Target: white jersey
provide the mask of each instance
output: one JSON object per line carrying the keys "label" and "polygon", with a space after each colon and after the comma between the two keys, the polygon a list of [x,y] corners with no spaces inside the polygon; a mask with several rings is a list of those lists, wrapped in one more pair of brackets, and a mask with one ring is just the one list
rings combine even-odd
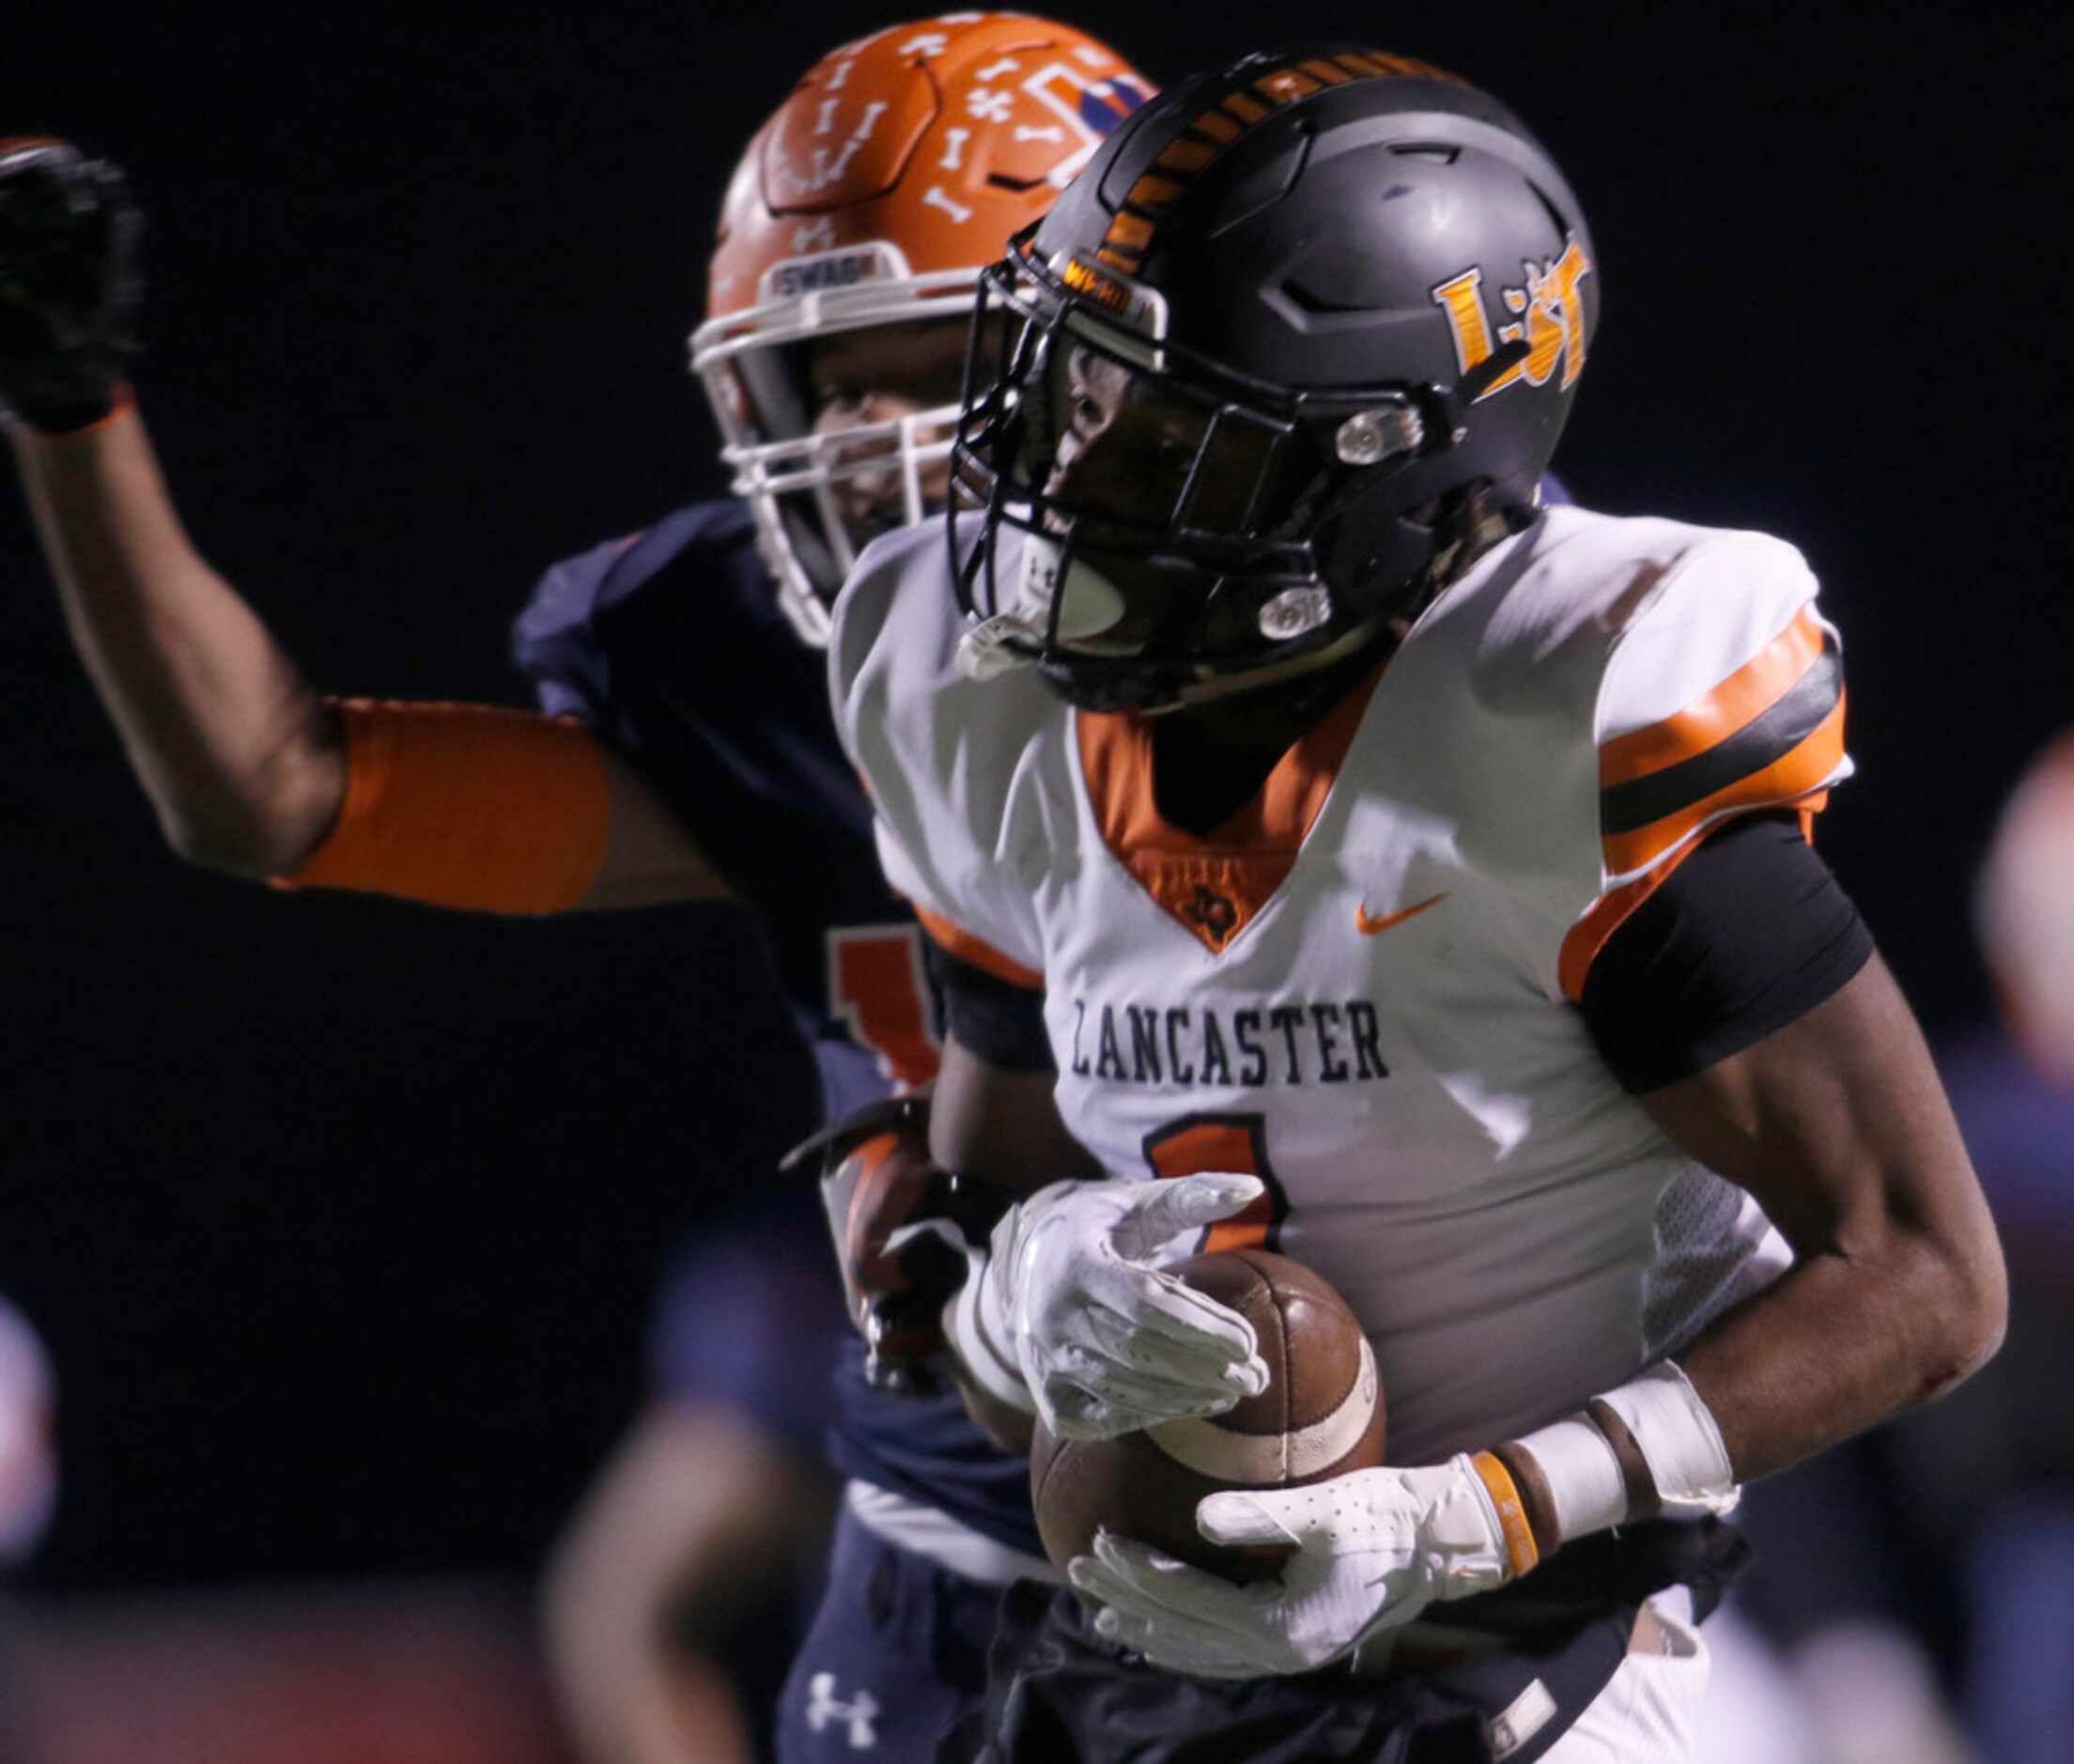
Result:
{"label": "white jersey", "polygon": [[1143,1179],[1219,1168],[1257,1170],[1273,1191],[1252,1217],[1213,1232],[1213,1245],[1266,1239],[1330,1278],[1370,1332],[1387,1397],[1393,1461],[1422,1462],[1529,1430],[1628,1378],[1787,1264],[1785,1246],[1744,1193],[1683,1157],[1612,1077],[1573,1005],[1597,948],[1712,824],[1758,807],[1814,806],[1848,773],[1835,634],[1814,610],[1815,582],[1795,549],[1772,538],[1561,508],[1495,549],[1432,605],[1378,674],[1296,744],[1248,806],[1205,839],[1165,823],[1152,799],[1149,725],[1133,715],[1075,712],[1029,672],[973,683],[953,666],[962,629],[939,529],[891,535],[867,551],[839,605],[830,663],[840,727],[874,797],[888,875],[956,953],[1043,990],[1064,1122],[1114,1176]]}

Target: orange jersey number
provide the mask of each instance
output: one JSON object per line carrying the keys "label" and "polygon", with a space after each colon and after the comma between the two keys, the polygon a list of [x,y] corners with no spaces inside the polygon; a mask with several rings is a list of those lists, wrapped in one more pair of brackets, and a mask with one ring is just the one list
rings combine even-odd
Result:
{"label": "orange jersey number", "polygon": [[848,1022],[852,1035],[877,1057],[881,1071],[904,1092],[933,1079],[940,1063],[940,1045],[931,1021],[918,927],[912,924],[832,930],[828,933],[829,991],[832,1011]]}
{"label": "orange jersey number", "polygon": [[1169,1178],[1211,1172],[1233,1171],[1254,1174],[1264,1183],[1266,1191],[1240,1214],[1208,1227],[1200,1249],[1208,1253],[1257,1246],[1271,1249],[1277,1247],[1280,1227],[1289,1211],[1287,1196],[1268,1159],[1263,1115],[1257,1113],[1200,1113],[1184,1116],[1147,1136],[1141,1146],[1144,1156],[1155,1177]]}

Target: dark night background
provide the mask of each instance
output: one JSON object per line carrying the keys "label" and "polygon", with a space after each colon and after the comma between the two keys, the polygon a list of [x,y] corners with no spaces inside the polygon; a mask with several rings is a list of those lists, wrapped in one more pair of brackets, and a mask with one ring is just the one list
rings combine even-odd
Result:
{"label": "dark night background", "polygon": [[[344,898],[286,898],[187,870],[167,855],[67,643],[17,493],[0,491],[0,791],[7,1024],[0,1053],[0,1283],[45,1329],[62,1375],[65,1506],[35,1578],[52,1588],[531,1564],[635,1400],[647,1292],[679,1233],[756,1186],[806,1107],[805,1081],[729,908],[513,925]],[[897,15],[882,7],[716,9],[604,1],[576,8],[12,6],[0,28],[0,132],[60,132],[127,163],[148,216],[152,292],[141,398],[191,531],[328,689],[516,701],[503,627],[542,565],[721,485],[684,353],[721,185],[750,132],[820,50]],[[2073,712],[2066,428],[2070,375],[2066,107],[2074,28],[2061,8],[1824,4],[1763,11],[1477,5],[1366,11],[1129,4],[1076,15],[1157,77],[1301,31],[1362,37],[1454,67],[1508,98],[1552,147],[1593,217],[1605,319],[1558,467],[1586,503],[1778,532],[1808,552],[1846,637],[1859,778],[1826,817],[1822,841],[1935,1033],[1986,1005],[1967,931],[1968,870],[2014,772]]]}

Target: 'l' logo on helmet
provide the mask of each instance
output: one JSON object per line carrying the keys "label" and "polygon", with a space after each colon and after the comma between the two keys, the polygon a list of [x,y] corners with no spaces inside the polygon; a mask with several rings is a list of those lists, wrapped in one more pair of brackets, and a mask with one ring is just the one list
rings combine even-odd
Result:
{"label": "'l' logo on helmet", "polygon": [[[1560,256],[1544,265],[1524,261],[1522,284],[1499,290],[1507,311],[1521,317],[1496,326],[1496,342],[1509,344],[1525,337],[1529,353],[1478,395],[1478,403],[1523,379],[1535,386],[1545,385],[1560,362],[1562,388],[1571,387],[1582,368],[1586,354],[1586,315],[1578,286],[1593,268],[1577,238],[1569,235]],[[1432,287],[1430,297],[1447,315],[1461,371],[1465,373],[1494,354],[1494,337],[1481,297],[1482,269],[1474,267]]]}

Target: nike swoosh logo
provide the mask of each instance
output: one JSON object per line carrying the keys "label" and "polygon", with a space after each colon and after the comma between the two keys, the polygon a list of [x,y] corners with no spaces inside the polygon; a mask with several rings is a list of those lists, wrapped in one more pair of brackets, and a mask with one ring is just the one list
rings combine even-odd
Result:
{"label": "nike swoosh logo", "polygon": [[1356,924],[1358,931],[1365,936],[1374,936],[1392,928],[1447,899],[1449,890],[1445,890],[1427,899],[1397,911],[1379,918],[1371,918],[1367,912],[1364,905],[1357,905]]}

